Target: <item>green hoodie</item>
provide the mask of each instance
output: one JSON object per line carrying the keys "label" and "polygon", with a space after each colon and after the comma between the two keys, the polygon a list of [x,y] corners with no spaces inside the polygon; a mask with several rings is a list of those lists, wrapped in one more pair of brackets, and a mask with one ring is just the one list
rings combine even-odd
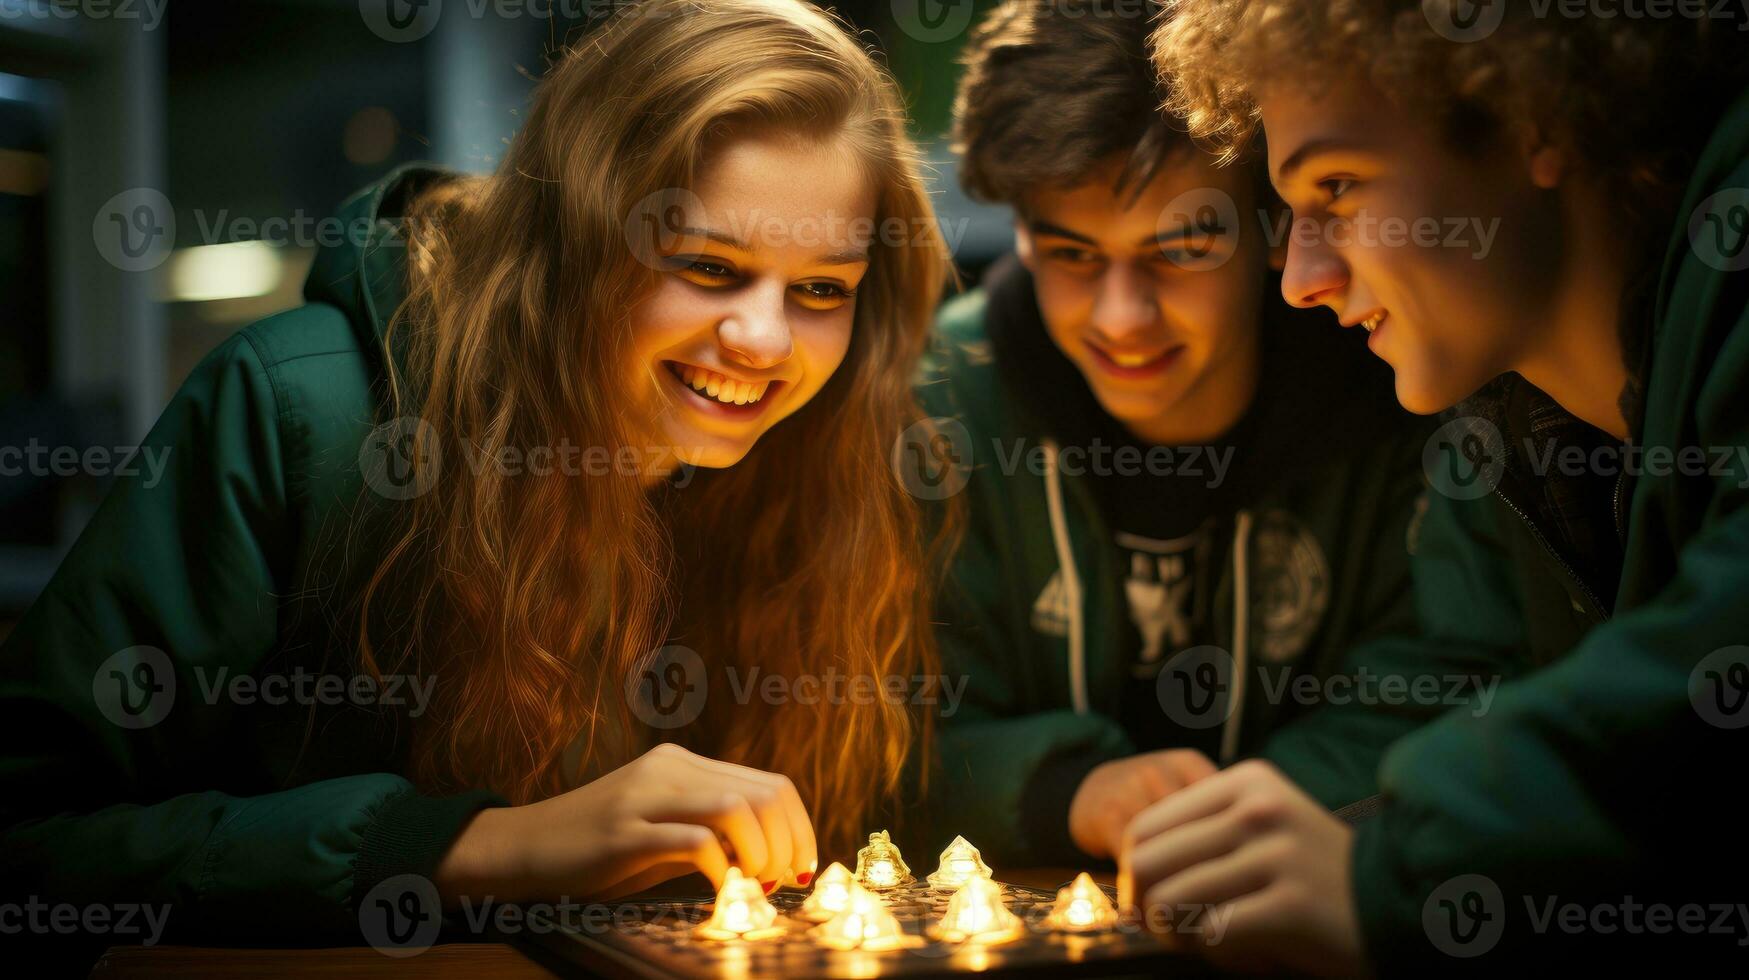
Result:
{"label": "green hoodie", "polygon": [[[1051,345],[1040,319],[1030,277],[1012,260],[998,267],[984,287],[950,302],[938,320],[939,343],[918,390],[927,412],[963,425],[965,533],[937,619],[945,673],[965,694],[939,722],[940,768],[929,784],[929,823],[935,839],[962,833],[1000,863],[1084,863],[1067,834],[1067,810],[1075,790],[1091,767],[1137,752],[1117,717],[1127,674],[1123,563],[1093,484],[1075,456],[1103,414],[1077,370]],[[1424,494],[1422,455],[1432,426],[1396,405],[1388,370],[1335,325],[1283,309],[1263,324],[1263,365],[1244,455],[1261,469],[1231,484],[1217,513],[1213,642],[1227,654],[1221,677],[1243,681],[1243,693],[1187,725],[1220,724],[1220,762],[1261,754],[1279,764],[1328,807],[1340,807],[1374,795],[1376,765],[1388,743],[1454,704],[1489,695],[1501,670],[1496,657],[1419,659],[1416,647],[1390,637],[1412,634],[1416,611],[1440,600],[1433,590],[1411,595],[1408,539]],[[1438,672],[1482,685],[1415,700],[1406,696],[1368,699],[1335,678],[1398,683]],[[1433,541],[1422,562],[1445,562],[1443,542]],[[1035,450],[1039,466],[1013,463],[1022,450]],[[1185,720],[1162,711],[1162,727]]]}
{"label": "green hoodie", "polygon": [[334,613],[349,601],[342,555],[382,518],[386,498],[367,490],[360,461],[383,404],[383,325],[402,295],[402,253],[386,224],[408,189],[439,174],[405,167],[343,205],[345,228],[372,228],[368,243],[323,249],[308,277],[305,306],[257,322],[222,343],[194,370],[141,445],[146,454],[169,453],[163,478],[121,477],[0,655],[0,901],[167,906],[167,935],[180,941],[359,943],[358,899],[383,880],[406,872],[429,876],[467,818],[499,799],[484,791],[436,799],[416,793],[405,775],[404,721],[424,704],[416,683],[357,697],[385,710],[332,705],[336,692],[313,685],[312,675],[352,676],[351,664],[332,656]]}
{"label": "green hoodie", "polygon": [[[1444,538],[1471,574],[1438,582],[1450,598],[1423,613],[1425,656],[1514,644],[1541,665],[1532,675],[1506,685],[1484,717],[1453,713],[1397,742],[1385,756],[1379,778],[1385,799],[1376,817],[1359,825],[1351,865],[1366,953],[1386,976],[1479,967],[1529,953],[1571,967],[1575,955],[1608,955],[1674,934],[1684,954],[1710,938],[1691,931],[1695,921],[1740,963],[1749,937],[1749,914],[1741,906],[1749,871],[1742,849],[1741,777],[1749,706],[1742,703],[1749,637],[1749,277],[1737,269],[1746,253],[1740,213],[1749,189],[1749,95],[1727,110],[1698,161],[1659,271],[1636,434],[1646,452],[1700,451],[1704,474],[1649,462],[1636,480],[1617,482],[1620,575],[1602,577],[1562,547],[1547,482],[1529,478],[1521,438],[1539,428],[1522,383],[1511,379],[1487,393],[1480,412],[1501,430],[1507,455],[1496,493],[1467,503],[1435,495],[1422,536]],[[1683,907],[1695,907],[1689,929],[1679,925]],[[1568,926],[1576,906],[1583,928]],[[1655,926],[1647,908],[1664,907]]]}

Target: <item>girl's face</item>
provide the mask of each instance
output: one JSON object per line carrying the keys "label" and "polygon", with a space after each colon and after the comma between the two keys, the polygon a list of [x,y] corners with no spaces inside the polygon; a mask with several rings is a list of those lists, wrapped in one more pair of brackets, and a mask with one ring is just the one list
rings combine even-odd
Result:
{"label": "girl's face", "polygon": [[634,356],[629,379],[645,397],[652,448],[687,464],[721,469],[739,462],[767,430],[805,405],[824,385],[847,355],[855,310],[855,291],[868,269],[876,200],[875,189],[853,151],[841,141],[811,141],[784,135],[739,135],[715,147],[679,211],[669,209],[652,256],[660,268],[659,284],[631,310]]}

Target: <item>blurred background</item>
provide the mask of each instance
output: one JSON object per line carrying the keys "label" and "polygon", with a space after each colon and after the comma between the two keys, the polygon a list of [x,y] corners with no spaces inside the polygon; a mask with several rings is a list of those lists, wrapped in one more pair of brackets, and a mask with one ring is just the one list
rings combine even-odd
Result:
{"label": "blurred background", "polygon": [[[0,637],[33,600],[105,491],[107,483],[195,363],[225,337],[263,315],[301,304],[301,285],[316,250],[312,227],[349,194],[402,162],[424,160],[480,173],[493,169],[549,54],[612,11],[615,0],[0,0]],[[916,135],[930,150],[937,208],[958,239],[956,259],[970,280],[1012,244],[1005,214],[971,204],[960,192],[945,141],[959,52],[969,26],[995,0],[860,0],[831,5],[858,28],[905,88]]]}

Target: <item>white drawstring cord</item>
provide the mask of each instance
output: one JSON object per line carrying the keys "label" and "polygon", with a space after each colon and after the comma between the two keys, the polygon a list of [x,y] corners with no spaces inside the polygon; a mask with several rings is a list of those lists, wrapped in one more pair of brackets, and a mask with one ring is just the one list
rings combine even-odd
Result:
{"label": "white drawstring cord", "polygon": [[1248,511],[1240,510],[1237,516],[1237,527],[1235,533],[1235,618],[1233,634],[1233,674],[1230,686],[1231,708],[1222,733],[1221,762],[1223,766],[1231,764],[1236,758],[1245,700],[1245,685],[1247,669],[1249,616],[1248,548],[1252,527],[1252,516]]}
{"label": "white drawstring cord", "polygon": [[1058,448],[1053,440],[1045,439],[1047,502],[1054,546],[1058,557],[1062,584],[1068,607],[1069,676],[1072,705],[1077,714],[1087,714],[1090,710],[1087,689],[1083,627],[1082,594],[1064,511],[1058,463]]}

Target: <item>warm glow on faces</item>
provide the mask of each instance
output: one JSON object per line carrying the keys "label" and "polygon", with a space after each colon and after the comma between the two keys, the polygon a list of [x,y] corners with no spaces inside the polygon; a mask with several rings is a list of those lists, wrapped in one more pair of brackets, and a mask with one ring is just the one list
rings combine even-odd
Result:
{"label": "warm glow on faces", "polygon": [[857,288],[866,272],[877,194],[852,150],[841,141],[816,142],[776,134],[736,136],[713,148],[692,191],[703,213],[686,215],[683,232],[664,236],[659,247],[664,268],[655,289],[632,310],[634,376],[654,397],[649,399],[652,438],[686,463],[721,469],[741,460],[762,434],[816,395],[845,358],[850,343]]}
{"label": "warm glow on faces", "polygon": [[[1283,280],[1284,297],[1297,306],[1327,305],[1349,327],[1381,314],[1368,346],[1395,369],[1398,400],[1412,412],[1431,415],[1457,403],[1500,374],[1517,369],[1526,353],[1547,330],[1563,254],[1562,219],[1555,195],[1533,183],[1527,153],[1508,146],[1467,157],[1454,154],[1432,122],[1397,109],[1367,82],[1348,79],[1316,94],[1288,84],[1266,91],[1260,102],[1269,150],[1271,177],[1295,216]],[[1438,229],[1438,244],[1388,239],[1365,229],[1415,224]],[[1320,233],[1333,220],[1346,219],[1350,234]]]}
{"label": "warm glow on faces", "polygon": [[[1136,199],[1112,191],[1122,160],[1111,159],[1075,188],[1033,190],[1017,223],[1017,247],[1022,261],[1033,274],[1038,302],[1051,339],[1083,375],[1102,406],[1139,438],[1156,443],[1186,443],[1216,438],[1244,412],[1255,384],[1258,325],[1268,271],[1267,252],[1248,174],[1241,167],[1217,168],[1206,153],[1188,151],[1168,162]],[[1167,208],[1217,191],[1235,205],[1241,225],[1213,237],[1163,217]],[[1217,249],[1199,260],[1197,249]]]}

